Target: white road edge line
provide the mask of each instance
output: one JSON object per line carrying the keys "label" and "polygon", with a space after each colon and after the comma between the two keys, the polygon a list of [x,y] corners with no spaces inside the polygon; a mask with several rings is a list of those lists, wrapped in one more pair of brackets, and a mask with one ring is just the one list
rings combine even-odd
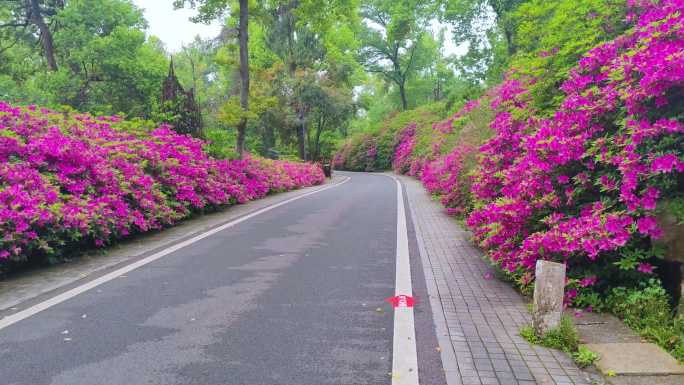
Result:
{"label": "white road edge line", "polygon": [[49,308],[54,306],[125,274],[199,241],[250,219],[256,216],[276,208],[311,195],[339,186],[349,181],[352,177],[347,177],[345,180],[283,201],[263,208],[229,222],[165,249],[93,280],[25,309],[1,319],[0,320],[0,330],[19,322]]}
{"label": "white road edge line", "polygon": [[[414,312],[413,307],[399,306],[394,309],[393,355],[392,372],[392,385],[419,385],[418,373],[417,352],[415,337]],[[407,226],[403,195],[403,188],[399,180],[392,176],[397,186],[397,245],[395,289],[395,295],[402,295],[413,296],[412,288]]]}

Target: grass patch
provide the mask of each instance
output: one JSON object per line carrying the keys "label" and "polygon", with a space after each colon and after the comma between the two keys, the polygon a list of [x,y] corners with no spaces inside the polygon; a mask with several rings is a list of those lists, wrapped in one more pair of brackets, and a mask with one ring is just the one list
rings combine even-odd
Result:
{"label": "grass patch", "polygon": [[581,368],[585,368],[590,366],[594,364],[600,357],[599,353],[594,352],[583,346],[579,346],[577,351],[572,354],[573,359],[577,365]]}
{"label": "grass patch", "polygon": [[561,320],[559,327],[549,330],[545,335],[541,336],[537,335],[531,325],[523,327],[520,331],[520,336],[530,343],[562,351],[570,355],[578,366],[582,368],[590,366],[599,358],[598,354],[586,348],[579,345],[579,335],[570,317],[564,316]]}
{"label": "grass patch", "polygon": [[559,327],[549,330],[544,336],[538,336],[531,325],[523,327],[520,332],[520,336],[527,340],[528,342],[546,347],[564,351],[570,355],[578,350],[579,342],[579,336],[570,318],[563,316]]}
{"label": "grass patch", "polygon": [[634,288],[619,287],[612,290],[606,301],[609,310],[624,321],[627,325],[646,339],[658,345],[668,351],[679,362],[684,363],[684,315],[681,314],[674,316],[669,304],[669,298],[664,289],[654,280],[644,287]]}

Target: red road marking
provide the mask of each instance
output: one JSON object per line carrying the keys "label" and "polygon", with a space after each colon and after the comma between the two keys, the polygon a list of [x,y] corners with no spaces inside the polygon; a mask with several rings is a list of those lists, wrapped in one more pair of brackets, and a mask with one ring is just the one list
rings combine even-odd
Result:
{"label": "red road marking", "polygon": [[399,296],[385,298],[387,299],[384,300],[392,304],[393,308],[402,307],[406,307],[410,308],[414,306],[414,302],[415,302],[413,297],[405,295],[397,295]]}

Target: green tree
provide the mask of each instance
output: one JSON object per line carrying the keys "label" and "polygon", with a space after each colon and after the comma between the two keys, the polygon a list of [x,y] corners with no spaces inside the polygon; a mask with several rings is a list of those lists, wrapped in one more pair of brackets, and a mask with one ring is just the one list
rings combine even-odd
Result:
{"label": "green tree", "polygon": [[516,20],[512,15],[519,6],[529,0],[444,0],[442,17],[452,25],[454,41],[457,45],[466,44],[468,48],[468,53],[458,61],[462,75],[467,77],[472,81],[486,81],[490,83],[498,83],[509,64],[509,58],[517,52],[516,32],[517,28]]}
{"label": "green tree", "polygon": [[147,39],[143,30],[147,26],[142,11],[126,0],[72,0],[54,17],[60,26],[54,35],[57,55],[62,64],[57,72],[43,75],[46,89],[50,90],[49,104],[68,104],[79,110],[101,113],[125,113],[131,116],[150,117],[160,90],[160,86],[166,72],[168,62],[160,42],[155,38]]}
{"label": "green tree", "polygon": [[559,0],[551,2],[540,0],[530,0],[523,4],[510,16],[517,28],[516,36],[518,51],[511,63],[520,76],[534,77],[536,81],[530,87],[539,111],[550,111],[556,108],[563,98],[559,88],[562,83],[569,76],[569,71],[588,50],[602,42],[610,40],[623,33],[628,26],[626,19],[626,3],[621,0]]}
{"label": "green tree", "polygon": [[[245,150],[245,138],[248,118],[247,114],[249,110],[249,94],[250,82],[249,59],[249,7],[250,5],[248,0],[238,0],[238,19],[237,32],[239,44],[239,52],[240,64],[239,68],[240,80],[240,104],[243,114],[237,125],[236,151],[241,158]],[[227,10],[231,8],[227,0],[175,0],[174,5],[179,8],[183,8],[187,2],[192,8],[197,7],[200,12],[196,20],[205,21],[209,21],[224,14]]]}
{"label": "green tree", "polygon": [[361,5],[361,15],[364,19],[364,23],[361,29],[361,39],[364,45],[359,56],[369,72],[380,74],[385,80],[394,84],[398,87],[402,109],[407,110],[409,105],[406,86],[409,79],[419,71],[427,67],[435,55],[430,48],[435,46],[431,44],[432,38],[425,27],[428,23],[435,8],[434,1],[416,0],[398,2],[391,0],[368,0]]}
{"label": "green tree", "polygon": [[[52,71],[56,71],[58,68],[55,50],[55,45],[53,37],[53,18],[65,5],[65,0],[5,0],[0,5],[4,11],[0,11],[0,15],[4,16],[0,21],[0,30],[9,30],[12,35],[11,40],[26,39],[37,41],[42,45],[44,57],[47,63],[47,67]],[[8,37],[3,32],[2,37]]]}
{"label": "green tree", "polygon": [[173,56],[174,65],[180,82],[186,89],[190,88],[194,89],[197,102],[201,110],[204,127],[214,128],[219,124],[216,118],[220,109],[226,101],[228,91],[233,84],[233,80],[222,71],[221,65],[217,59],[219,45],[215,39],[203,39],[196,37],[192,42],[182,47],[181,51]]}

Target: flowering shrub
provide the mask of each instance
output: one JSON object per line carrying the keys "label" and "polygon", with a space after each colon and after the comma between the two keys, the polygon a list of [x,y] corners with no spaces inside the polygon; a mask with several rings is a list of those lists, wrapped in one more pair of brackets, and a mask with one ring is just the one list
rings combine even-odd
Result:
{"label": "flowering shrub", "polygon": [[[376,126],[370,131],[355,135],[344,143],[335,155],[333,159],[334,168],[339,170],[364,171],[388,170],[393,168],[396,148],[399,143],[402,134],[407,127],[414,127],[415,132],[428,132],[433,122],[442,118],[446,107],[444,103],[432,103],[415,109],[390,115],[381,125]],[[410,167],[410,163],[406,164],[406,171]]]}
{"label": "flowering shrub", "polygon": [[[590,26],[576,26],[583,37],[578,49],[573,35],[545,41],[540,52],[527,52],[529,57],[540,57],[544,60],[513,60],[531,67],[511,71],[506,80],[478,101],[471,102],[452,118],[433,124],[429,133],[410,124],[397,133],[393,161],[394,171],[419,177],[430,192],[438,196],[452,214],[465,215],[476,239],[493,260],[516,277],[522,286],[532,283],[535,263],[540,258],[567,263],[569,275],[567,299],[580,306],[599,306],[597,294],[613,286],[644,281],[658,272],[658,259],[664,252],[655,242],[663,233],[658,220],[661,205],[684,221],[684,103],[684,0],[630,0],[627,7],[629,14],[623,19],[625,7],[611,8],[606,2],[596,9],[588,1],[571,16],[580,20],[586,10],[601,20],[591,19]],[[495,114],[488,118],[492,135],[479,150],[478,167],[472,172],[469,166],[478,138],[465,138],[468,125],[463,121],[479,114],[486,117],[489,106]],[[574,2],[564,2],[562,7],[554,11],[553,21],[564,18],[563,9],[572,9]],[[553,61],[553,73],[535,71],[538,63]],[[616,25],[602,31],[591,26],[600,25],[605,21]],[[578,57],[580,62],[572,69],[565,66]],[[566,76],[559,90],[555,85],[561,76]],[[585,48],[610,39],[587,52]],[[474,126],[482,132],[481,125],[475,121]]]}
{"label": "flowering shrub", "polygon": [[[514,66],[505,80],[451,118],[432,125],[429,134],[410,125],[398,133],[393,162],[394,171],[419,177],[429,192],[437,196],[451,214],[462,216],[491,260],[504,269],[524,289],[530,288],[537,259],[546,259],[567,264],[566,302],[589,311],[608,309],[625,318],[630,325],[630,311],[640,319],[656,316],[648,326],[636,325],[642,335],[660,344],[680,360],[684,357],[682,317],[672,319],[667,308],[668,297],[663,286],[676,296],[677,282],[660,282],[655,276],[661,270],[679,268],[660,260],[664,255],[663,243],[673,238],[684,223],[684,15],[684,0],[629,0],[626,7],[607,1],[528,1],[515,16],[526,19],[517,35],[524,50],[511,59]],[[482,137],[469,137],[469,125],[488,136],[477,116],[486,117],[492,135],[477,151],[473,150]],[[570,26],[563,34],[548,33],[559,25]],[[473,154],[479,155],[475,169],[471,168]]]}
{"label": "flowering shrub", "polygon": [[421,181],[427,190],[432,194],[440,196],[440,202],[446,207],[449,214],[454,215],[464,215],[469,204],[468,201],[469,189],[468,176],[463,173],[467,155],[475,153],[475,148],[468,145],[458,145],[448,154],[426,163],[422,169],[420,177]]}
{"label": "flowering shrub", "polygon": [[684,0],[657,1],[630,1],[631,12],[629,18],[637,24],[631,31],[609,43],[599,45],[583,57],[562,87],[566,96],[552,118],[542,118],[536,115],[527,89],[532,79],[510,78],[499,87],[492,105],[498,112],[492,124],[496,134],[481,150],[482,156],[473,188],[479,207],[467,219],[478,241],[501,266],[519,275],[523,284],[530,281],[536,259],[551,259],[567,262],[572,277],[567,299],[581,302],[587,299],[575,297],[603,280],[622,275],[652,274],[651,262],[660,252],[649,241],[662,236],[655,215],[658,199],[675,197],[683,187],[677,182],[684,173],[682,124],[684,70]]}
{"label": "flowering shrub", "polygon": [[240,160],[217,160],[208,156],[203,150],[204,142],[177,133],[163,125],[147,135],[137,135],[121,129],[124,123],[117,117],[94,117],[87,115],[67,115],[33,107],[17,108],[0,101],[0,261],[19,261],[33,258],[58,256],[66,246],[86,242],[101,246],[117,238],[173,224],[197,211],[258,199],[269,193],[322,183],[324,177],[319,166],[251,158]]}
{"label": "flowering shrub", "polygon": [[[406,173],[411,167],[411,161],[414,149],[416,145],[416,126],[414,122],[401,131],[398,138],[398,144],[395,149],[392,165],[395,172],[402,173]],[[415,172],[413,172],[414,176]]]}

